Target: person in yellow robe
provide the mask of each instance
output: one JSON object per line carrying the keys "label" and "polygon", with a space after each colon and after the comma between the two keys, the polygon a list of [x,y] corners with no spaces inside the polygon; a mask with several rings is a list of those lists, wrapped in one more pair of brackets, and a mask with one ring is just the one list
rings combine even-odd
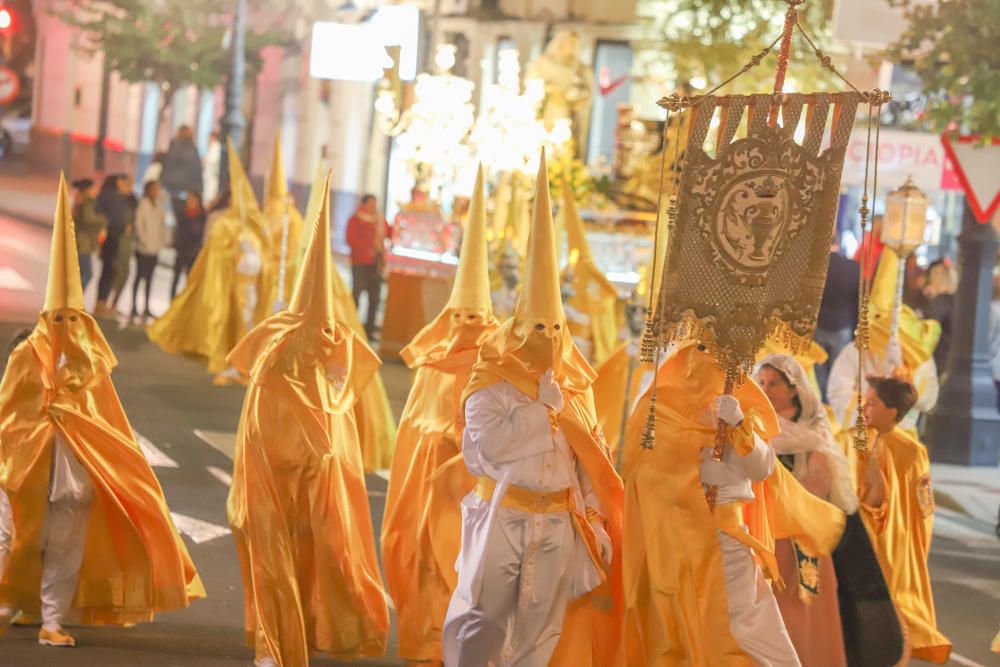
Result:
{"label": "person in yellow robe", "polygon": [[269,174],[263,213],[269,224],[270,237],[268,247],[271,254],[271,265],[277,268],[274,309],[279,310],[284,308],[294,286],[301,255],[297,252],[304,225],[302,215],[296,207],[288,189],[283,162],[280,135],[275,137],[271,169]]}
{"label": "person in yellow robe", "polygon": [[[623,455],[625,486],[625,556],[624,567],[626,664],[701,667],[799,664],[765,577],[782,587],[774,555],[774,540],[791,536],[811,555],[828,555],[837,544],[845,523],[843,511],[805,491],[782,466],[776,466],[767,440],[779,431],[776,417],[764,393],[749,377],[728,396],[723,396],[724,376],[711,356],[699,346],[688,342],[666,357],[656,375],[655,442],[650,450],[641,445],[652,398],[652,388],[645,393],[629,421]],[[721,462],[712,461],[719,421],[724,422],[725,445]]]}
{"label": "person in yellow robe", "polygon": [[[901,304],[899,315],[898,348],[891,339],[891,322],[897,287],[899,258],[890,248],[884,248],[873,282],[870,303],[870,348],[865,355],[865,375],[887,376],[896,375],[910,380],[918,391],[918,400],[910,413],[901,417],[901,426],[915,436],[917,420],[920,414],[931,410],[936,404],[939,391],[938,372],[933,355],[941,335],[941,325],[933,320],[921,320],[909,306]],[[842,350],[831,366],[827,388],[827,397],[835,418],[841,429],[848,431],[855,426],[858,393],[864,397],[867,387],[863,377],[858,387],[858,351],[853,343]]]}
{"label": "person in yellow robe", "polygon": [[216,219],[188,277],[185,287],[162,317],[147,328],[148,338],[168,353],[193,355],[206,361],[209,373],[216,374],[217,383],[221,384],[241,380],[227,364],[226,357],[240,339],[257,323],[269,314],[275,293],[277,274],[269,253],[270,235],[268,223],[260,210],[235,150],[230,141],[229,153],[231,203],[227,211]]}
{"label": "person in yellow robe", "polygon": [[444,310],[401,351],[402,359],[416,372],[401,422],[390,476],[381,543],[387,587],[397,609],[398,655],[414,663],[441,663],[441,635],[448,604],[457,580],[455,564],[460,548],[462,498],[474,488],[476,481],[466,468],[461,455],[462,419],[459,402],[476,360],[480,344],[497,327],[490,300],[482,169],[479,169],[451,296]]}
{"label": "person in yellow robe", "polygon": [[448,667],[480,667],[487,664],[548,665],[575,667],[620,665],[621,482],[612,465],[610,453],[596,420],[590,386],[595,375],[570,338],[560,299],[555,240],[544,155],[539,168],[522,295],[513,316],[484,341],[461,402],[465,422],[461,451],[469,472],[477,478],[476,489],[462,500],[462,546],[457,566],[458,581],[448,609],[443,635],[444,664]]}
{"label": "person in yellow robe", "polygon": [[865,417],[872,432],[870,449],[860,454],[857,473],[862,516],[874,545],[892,597],[903,618],[913,657],[937,664],[946,664],[950,655],[952,645],[938,629],[928,566],[935,505],[927,450],[921,443],[903,431],[898,424],[918,400],[913,384],[896,378],[870,376],[864,405]]}
{"label": "person in yellow robe", "polygon": [[330,289],[331,271],[328,195],[323,200],[310,246],[288,309],[271,316],[249,333],[230,354],[230,362],[251,378],[239,424],[227,513],[237,544],[244,584],[246,634],[259,666],[306,667],[311,652],[327,652],[343,660],[384,654],[389,626],[388,611],[377,563],[363,470],[352,408],[359,392],[377,371],[379,360],[365,342],[335,318]]}
{"label": "person in yellow robe", "polygon": [[[384,382],[380,374],[376,374],[362,390],[354,409],[365,472],[389,469],[392,460],[397,430],[396,420],[390,404]],[[337,321],[344,323],[365,343],[370,343],[357,311],[353,297],[335,265],[331,273],[331,287],[334,315]],[[318,214],[326,178],[318,171],[311,190],[307,208],[306,219],[311,220]],[[300,237],[300,245],[293,266],[301,266],[302,258],[312,238],[312,228],[308,226]]]}
{"label": "person in yellow robe", "polygon": [[567,268],[569,286],[573,294],[565,304],[571,331],[585,355],[595,365],[601,364],[614,352],[618,341],[619,308],[617,291],[597,265],[587,239],[583,221],[580,216],[571,188],[564,181],[563,188],[563,212],[568,241],[569,264]]}
{"label": "person in yellow robe", "polygon": [[94,319],[85,311],[74,229],[65,179],[60,178],[44,308],[32,333],[11,352],[0,387],[0,495],[9,514],[10,543],[4,540],[0,557],[0,634],[7,629],[17,610],[41,616],[40,645],[75,646],[75,641],[61,625],[71,608],[78,611],[83,624],[124,625],[153,620],[154,613],[187,607],[191,600],[205,596],[204,589],[185,547],[172,522],[161,487],[140,448],[109,376],[117,361]]}
{"label": "person in yellow robe", "polygon": [[638,357],[644,326],[646,308],[645,281],[641,276],[631,301],[624,306],[626,326],[621,330],[623,340],[605,361],[596,368],[597,376],[593,384],[596,412],[603,431],[606,435],[617,461],[624,437],[624,428],[645,387],[649,386],[654,375],[652,363],[645,363]]}

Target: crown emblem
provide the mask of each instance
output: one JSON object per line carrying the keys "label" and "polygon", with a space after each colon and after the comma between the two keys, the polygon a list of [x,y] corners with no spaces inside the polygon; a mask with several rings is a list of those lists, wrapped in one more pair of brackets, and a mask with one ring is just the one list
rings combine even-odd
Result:
{"label": "crown emblem", "polygon": [[771,199],[776,197],[782,185],[776,181],[772,176],[768,176],[763,182],[752,182],[747,185],[759,198],[764,199]]}

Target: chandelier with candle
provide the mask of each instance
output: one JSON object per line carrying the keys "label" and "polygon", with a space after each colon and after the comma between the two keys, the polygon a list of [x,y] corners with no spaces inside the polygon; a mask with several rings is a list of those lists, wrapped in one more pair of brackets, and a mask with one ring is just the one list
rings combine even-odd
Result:
{"label": "chandelier with candle", "polygon": [[[420,188],[432,193],[438,193],[456,178],[460,170],[466,168],[472,159],[471,150],[466,140],[474,122],[474,108],[471,102],[474,85],[472,81],[450,74],[456,62],[456,46],[448,44],[438,46],[435,56],[436,74],[423,73],[418,76],[415,87],[413,104],[403,112],[388,134],[396,137],[396,149]],[[376,110],[381,116],[390,111],[385,100],[380,104],[376,99]]]}
{"label": "chandelier with candle", "polygon": [[537,171],[540,148],[546,147],[551,158],[554,149],[562,147],[573,136],[567,121],[557,124],[548,132],[539,116],[544,94],[544,83],[539,80],[527,80],[522,92],[517,49],[502,49],[498,55],[498,83],[488,87],[485,94],[482,114],[468,138],[489,174],[518,173],[529,176]]}

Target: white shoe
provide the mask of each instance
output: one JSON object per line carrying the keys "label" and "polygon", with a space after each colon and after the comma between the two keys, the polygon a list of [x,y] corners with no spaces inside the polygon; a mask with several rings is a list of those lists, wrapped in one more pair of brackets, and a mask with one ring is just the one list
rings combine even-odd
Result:
{"label": "white shoe", "polygon": [[266,657],[260,658],[254,661],[255,667],[277,667],[277,664],[273,657],[268,656]]}

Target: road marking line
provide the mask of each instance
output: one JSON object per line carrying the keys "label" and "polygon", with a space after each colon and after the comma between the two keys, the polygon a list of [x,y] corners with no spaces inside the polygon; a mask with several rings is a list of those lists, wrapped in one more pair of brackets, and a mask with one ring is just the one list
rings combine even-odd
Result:
{"label": "road marking line", "polygon": [[230,528],[220,526],[178,513],[171,512],[171,516],[178,531],[190,538],[196,544],[202,544],[231,533]]}
{"label": "road marking line", "polygon": [[168,456],[153,444],[149,439],[137,432],[133,432],[144,455],[151,467],[170,468],[179,468],[178,463]]}
{"label": "road marking line", "polygon": [[193,434],[205,443],[231,460],[234,456],[236,433],[210,431],[206,431],[195,429]]}
{"label": "road marking line", "polygon": [[208,466],[207,471],[214,477],[223,484],[228,487],[232,485],[232,476],[227,472],[215,466]]}
{"label": "road marking line", "polygon": [[933,528],[933,536],[946,538],[958,541],[968,547],[994,546],[997,542],[997,537],[986,530],[980,530],[970,527],[946,514],[941,512],[936,512]]}
{"label": "road marking line", "polygon": [[950,656],[951,661],[953,661],[961,665],[965,665],[967,667],[986,667],[982,664],[958,654],[952,652]]}
{"label": "road marking line", "polygon": [[931,555],[935,557],[945,556],[957,558],[992,561],[1000,562],[1000,554],[989,554],[979,553],[971,551],[967,552],[944,549],[933,549]]}
{"label": "road marking line", "polygon": [[12,291],[31,291],[32,285],[29,281],[22,276],[19,272],[12,268],[4,266],[0,268],[0,289]]}
{"label": "road marking line", "polygon": [[1000,582],[993,579],[967,576],[946,576],[934,578],[934,581],[938,583],[947,583],[964,587],[997,600],[1000,600]]}

